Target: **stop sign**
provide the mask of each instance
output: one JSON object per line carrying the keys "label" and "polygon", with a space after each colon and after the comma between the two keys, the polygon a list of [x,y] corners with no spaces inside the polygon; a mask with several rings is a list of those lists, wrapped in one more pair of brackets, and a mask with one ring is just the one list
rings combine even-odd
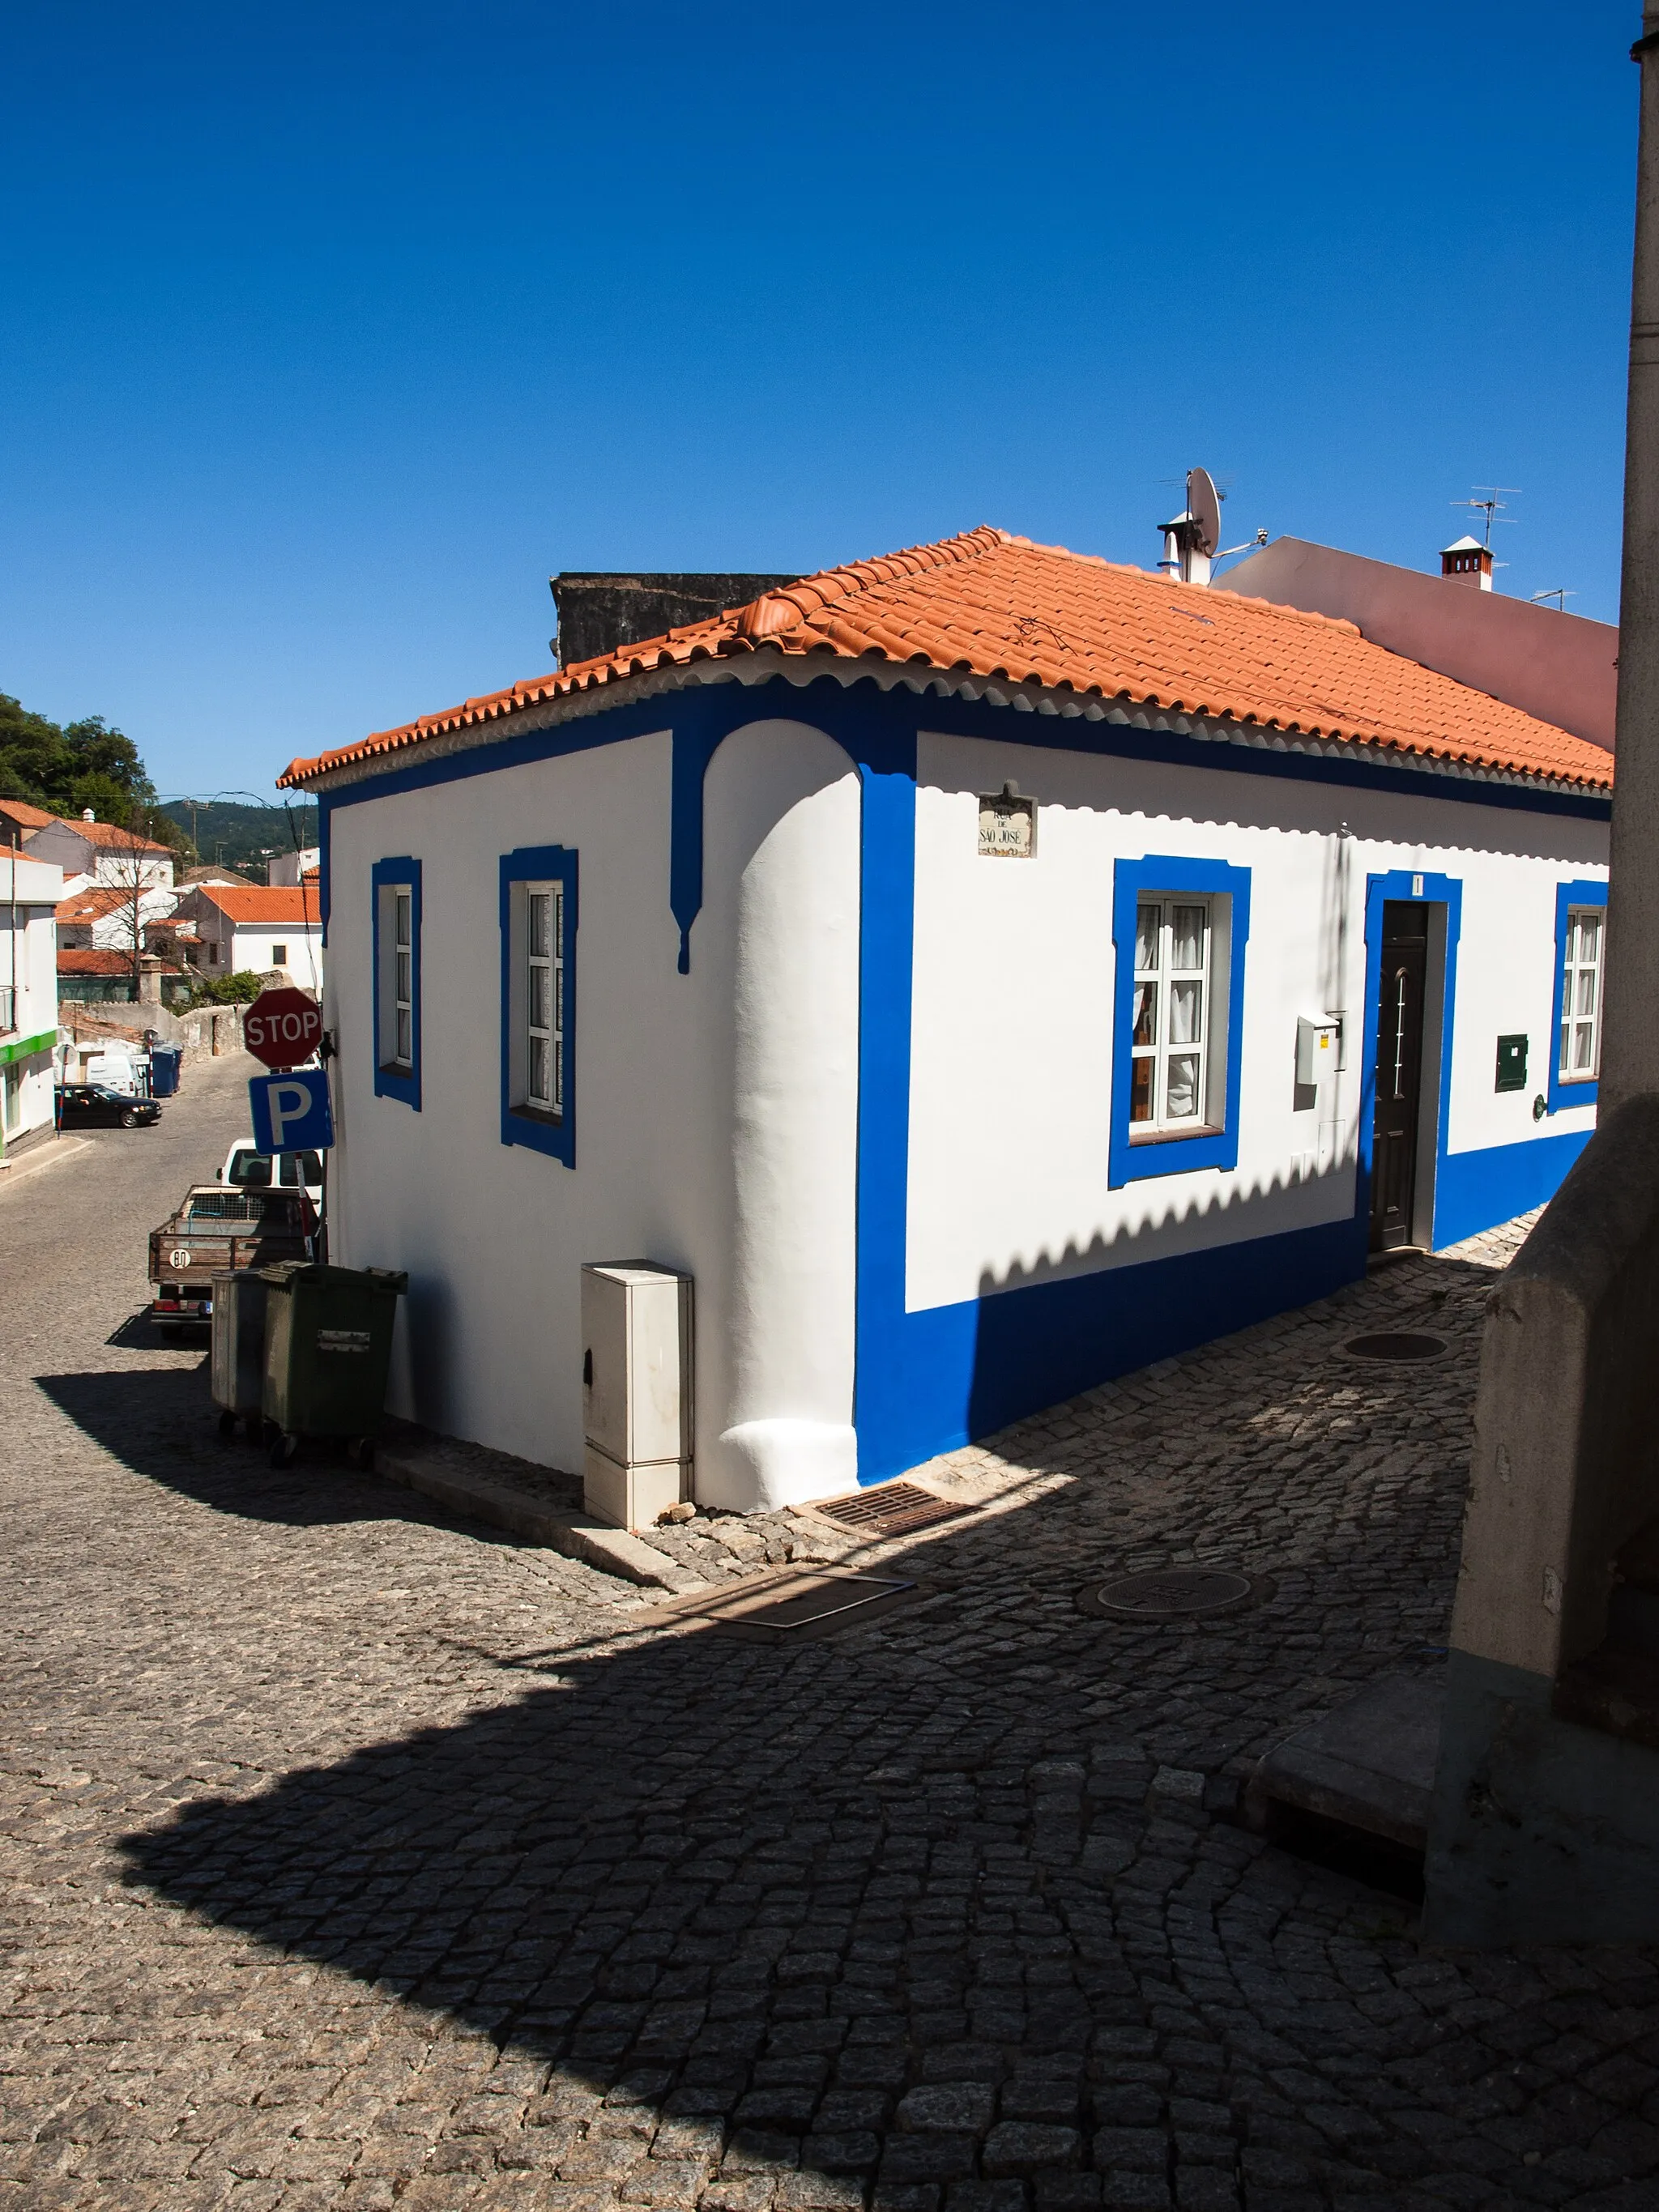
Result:
{"label": "stop sign", "polygon": [[313,999],[291,986],[264,990],[248,1008],[243,1026],[246,1048],[270,1068],[295,1067],[315,1053],[324,1034],[320,1010]]}

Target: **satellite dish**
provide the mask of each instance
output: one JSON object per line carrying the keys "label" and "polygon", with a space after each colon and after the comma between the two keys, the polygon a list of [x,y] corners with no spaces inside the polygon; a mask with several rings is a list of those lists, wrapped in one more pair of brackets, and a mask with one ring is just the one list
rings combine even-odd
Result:
{"label": "satellite dish", "polygon": [[1189,471],[1187,478],[1187,508],[1192,519],[1191,543],[1194,550],[1207,557],[1214,555],[1218,548],[1220,534],[1219,497],[1209,472],[1200,466]]}

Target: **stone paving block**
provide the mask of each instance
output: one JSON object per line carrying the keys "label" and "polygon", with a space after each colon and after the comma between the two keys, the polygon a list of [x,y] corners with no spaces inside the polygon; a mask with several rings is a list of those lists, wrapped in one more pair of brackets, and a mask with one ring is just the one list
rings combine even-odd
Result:
{"label": "stone paving block", "polygon": [[996,2092],[987,2084],[966,2081],[929,2085],[914,2089],[899,2101],[895,2114],[896,2127],[906,2132],[959,2133],[964,2131],[981,2132],[990,2127],[996,2110]]}
{"label": "stone paving block", "polygon": [[1078,2130],[1059,2125],[1005,2119],[994,2127],[984,2142],[981,2156],[985,2172],[993,2178],[1033,2177],[1048,2169],[1073,2166],[1080,2161],[1083,2140]]}
{"label": "stone paving block", "polygon": [[[850,2212],[871,2173],[878,2212],[1092,2212],[1098,2204],[1226,2204],[1237,2113],[1251,2212],[1349,2199],[1393,2212],[1433,2185],[1539,2206],[1645,2185],[1659,2109],[1659,1972],[1649,1959],[1424,1960],[1403,1907],[1227,1825],[1237,1782],[1267,1748],[1376,1680],[1435,1672],[1449,1601],[1481,1304],[1515,1230],[1457,1254],[1401,1261],[1328,1304],[1165,1364],[932,1464],[924,1479],[994,1512],[866,1552],[936,1583],[936,1601],[797,1654],[629,1627],[639,1591],[557,1553],[480,1535],[415,1492],[366,1482],[309,1453],[283,1474],[218,1441],[195,1352],[122,1336],[131,1286],[106,1257],[141,1240],[246,1110],[234,1066],[173,1107],[144,1152],[107,1132],[39,1222],[13,1200],[0,1282],[28,1281],[35,1330],[1,1332],[0,1613],[12,1631],[0,1821],[7,1856],[0,2116],[0,2197],[131,2212],[151,2187],[167,2211],[520,2203],[572,2212],[684,2203],[723,2211]],[[1268,1603],[1183,1630],[1111,1623],[1074,1601],[1091,1577],[1200,1558],[1275,1577]],[[809,1516],[697,1516],[659,1548],[675,1573],[733,1574],[805,1529]],[[1331,1355],[1350,1332],[1431,1325],[1463,1348],[1430,1375],[1361,1371]],[[1005,2130],[1066,2130],[1089,2119],[1088,2161],[992,2175]]]}

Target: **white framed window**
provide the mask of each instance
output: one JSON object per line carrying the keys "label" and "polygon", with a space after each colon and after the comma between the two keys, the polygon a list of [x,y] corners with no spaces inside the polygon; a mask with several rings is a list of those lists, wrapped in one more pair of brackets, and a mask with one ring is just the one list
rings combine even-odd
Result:
{"label": "white framed window", "polygon": [[415,858],[376,861],[372,872],[375,976],[374,1032],[375,1095],[395,1097],[418,1111],[421,1106],[422,1017],[421,1006],[422,863]]}
{"label": "white framed window", "polygon": [[1139,897],[1136,909],[1128,1132],[1131,1140],[1169,1133],[1190,1133],[1212,1125],[1209,1104],[1211,1082],[1212,927],[1212,900],[1188,893]]}
{"label": "white framed window", "polygon": [[523,1103],[532,1110],[556,1116],[563,1111],[565,1069],[564,1024],[563,884],[556,881],[529,882],[523,884],[525,912],[524,1015],[526,1046]]}
{"label": "white framed window", "polygon": [[1599,1073],[1602,987],[1606,931],[1604,909],[1595,906],[1569,907],[1565,926],[1561,1010],[1558,1055],[1558,1079],[1562,1083],[1595,1081]]}
{"label": "white framed window", "polygon": [[[414,1060],[414,899],[412,884],[389,881],[380,886],[381,1018],[380,1025],[380,1065],[385,1069],[405,1073],[412,1070]],[[273,960],[279,959],[281,948],[273,947]]]}

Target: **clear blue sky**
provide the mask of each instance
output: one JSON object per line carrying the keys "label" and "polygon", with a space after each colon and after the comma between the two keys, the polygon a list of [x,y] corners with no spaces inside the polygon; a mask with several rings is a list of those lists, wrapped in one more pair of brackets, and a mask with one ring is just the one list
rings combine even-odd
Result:
{"label": "clear blue sky", "polygon": [[1448,502],[1490,480],[1522,488],[1498,546],[1505,591],[1569,586],[1573,611],[1615,617],[1636,90],[1634,0],[1414,0],[1384,9],[1296,4],[906,4],[847,10],[430,0],[10,0],[0,15],[7,114],[0,407],[0,686],[58,719],[100,711],[137,738],[162,790],[264,789],[286,760],[546,668],[556,568],[808,569],[991,521],[1042,539],[1149,563],[1186,466],[1201,460],[1230,488],[1229,532],[1286,532],[1420,567],[1464,522]]}

